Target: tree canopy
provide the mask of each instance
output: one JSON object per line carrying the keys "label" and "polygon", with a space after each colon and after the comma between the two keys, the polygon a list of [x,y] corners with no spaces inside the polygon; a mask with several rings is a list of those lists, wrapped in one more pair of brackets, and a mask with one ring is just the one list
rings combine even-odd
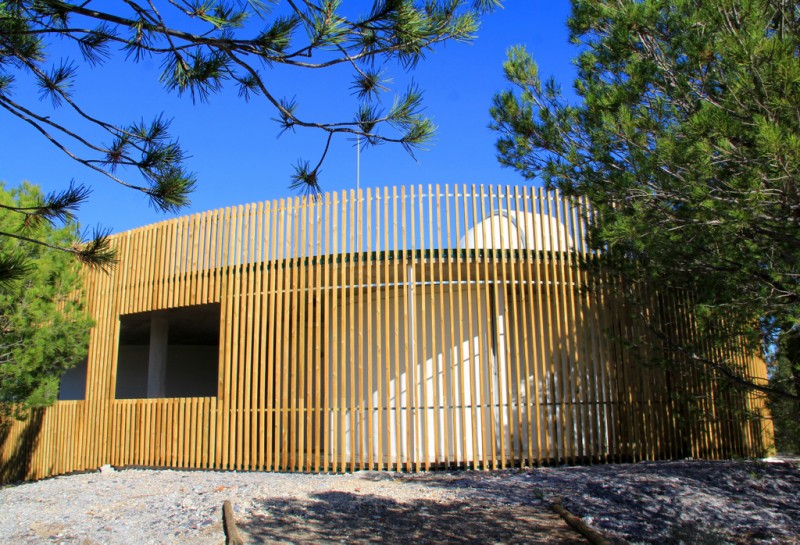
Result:
{"label": "tree canopy", "polygon": [[[690,290],[703,341],[722,343],[729,334],[746,334],[752,347],[792,329],[800,322],[800,13],[795,4],[779,0],[724,0],[716,3],[679,0],[610,1],[575,0],[568,24],[571,39],[579,48],[574,99],[565,97],[557,81],[540,78],[533,56],[520,46],[510,50],[504,69],[511,87],[495,96],[492,111],[499,160],[530,179],[541,178],[547,185],[588,199],[592,212],[591,245],[602,252],[602,265],[646,285]],[[728,375],[732,380],[760,388],[723,359],[697,353],[694,347],[677,347]],[[800,378],[800,361],[792,363]]]}
{"label": "tree canopy", "polygon": [[91,320],[84,309],[80,289],[79,264],[68,254],[56,248],[72,244],[76,236],[76,223],[69,219],[60,227],[48,221],[30,220],[31,216],[23,217],[7,208],[29,209],[36,206],[44,198],[37,187],[25,184],[8,192],[0,184],[0,225],[15,227],[46,244],[30,244],[16,238],[0,237],[0,253],[16,257],[19,262],[25,261],[23,278],[15,281],[7,281],[0,290],[0,416],[5,416],[12,412],[49,404],[56,399],[61,375],[86,357]]}
{"label": "tree canopy", "polygon": [[[344,10],[341,0],[190,0],[102,2],[73,2],[61,0],[0,0],[0,108],[10,115],[23,120],[78,163],[147,196],[152,207],[171,212],[186,205],[197,179],[187,166],[186,153],[169,131],[170,121],[163,114],[150,121],[121,122],[94,117],[90,105],[78,104],[73,91],[79,84],[79,72],[105,62],[139,62],[154,59],[162,64],[160,80],[165,89],[203,102],[227,86],[234,86],[243,100],[260,100],[275,113],[278,131],[311,128],[327,134],[327,143],[314,161],[299,159],[290,186],[304,193],[319,193],[319,172],[334,135],[359,136],[363,146],[397,142],[411,153],[432,138],[435,127],[423,113],[422,90],[413,84],[387,104],[380,99],[388,89],[391,67],[412,68],[440,43],[473,39],[482,15],[500,4],[500,0],[377,0],[363,4],[359,14]],[[340,64],[351,68],[353,76],[354,110],[351,118],[323,120],[306,118],[296,98],[276,95],[269,74],[276,65],[321,71]],[[75,183],[35,205],[44,215],[74,209],[86,200],[88,189]],[[83,252],[73,252],[87,264],[104,265],[112,256],[101,232]],[[59,109],[53,113],[14,91],[20,78],[30,78],[40,89],[40,97]],[[53,55],[72,43],[77,53],[74,59]]]}

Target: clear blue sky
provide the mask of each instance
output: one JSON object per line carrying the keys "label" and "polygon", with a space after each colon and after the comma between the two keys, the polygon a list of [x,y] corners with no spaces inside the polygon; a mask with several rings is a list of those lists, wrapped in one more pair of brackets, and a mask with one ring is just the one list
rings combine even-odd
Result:
{"label": "clear blue sky", "polygon": [[[410,76],[425,90],[426,112],[439,128],[433,145],[416,154],[416,161],[399,146],[385,145],[361,153],[361,187],[421,184],[526,184],[515,171],[500,167],[495,157],[495,135],[487,128],[492,95],[506,86],[501,67],[508,46],[524,43],[535,56],[543,76],[554,75],[568,91],[575,72],[571,60],[577,50],[568,43],[565,24],[570,9],[567,1],[505,0],[504,9],[486,17],[473,44],[451,43],[429,55],[411,74],[392,66],[393,88],[401,92]],[[278,136],[274,110],[260,97],[247,104],[237,97],[234,87],[212,97],[209,103],[193,105],[190,98],[167,93],[158,83],[160,69],[157,60],[136,65],[117,58],[96,69],[80,65],[74,96],[91,114],[120,125],[162,113],[173,120],[172,131],[190,155],[187,166],[198,175],[198,187],[192,196],[192,203],[182,214],[296,195],[288,188],[293,165],[301,156],[315,163],[325,141],[323,136],[307,129]],[[69,159],[27,124],[0,111],[0,178],[9,188],[27,179],[49,191],[64,187],[72,178],[94,188],[90,202],[82,207],[78,215],[83,226],[103,225],[116,233],[170,217],[150,209],[144,196],[122,187]],[[272,78],[280,96],[296,96],[302,116],[320,121],[351,119],[357,102],[350,92],[351,72],[280,70]],[[321,180],[324,191],[355,187],[356,153],[352,142],[336,139],[324,165]],[[36,91],[19,82],[16,99],[40,109],[50,106],[39,101]],[[50,49],[51,61],[73,55],[70,50]]]}

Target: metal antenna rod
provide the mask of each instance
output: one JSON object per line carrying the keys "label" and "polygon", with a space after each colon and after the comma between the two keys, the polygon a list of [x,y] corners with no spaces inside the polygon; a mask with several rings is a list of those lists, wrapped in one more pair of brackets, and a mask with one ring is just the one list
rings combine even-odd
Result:
{"label": "metal antenna rod", "polygon": [[[357,135],[357,143],[356,150],[357,148],[356,161],[356,199],[360,199],[360,135]],[[360,238],[358,235],[358,230],[360,227],[358,224],[358,213],[355,217],[356,229],[356,252],[360,251]]]}

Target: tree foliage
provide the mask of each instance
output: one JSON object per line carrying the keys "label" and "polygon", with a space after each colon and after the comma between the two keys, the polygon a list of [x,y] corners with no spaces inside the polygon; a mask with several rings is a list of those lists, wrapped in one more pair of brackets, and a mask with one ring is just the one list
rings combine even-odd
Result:
{"label": "tree foliage", "polygon": [[[549,186],[589,200],[593,214],[590,240],[595,249],[602,250],[603,266],[644,284],[688,290],[693,294],[701,341],[722,345],[730,334],[745,334],[754,348],[759,343],[759,331],[771,338],[800,323],[800,96],[800,12],[796,4],[779,0],[725,0],[718,2],[696,2],[688,0],[575,0],[568,26],[572,41],[579,46],[575,99],[566,99],[556,80],[541,78],[532,56],[522,47],[511,48],[504,69],[511,87],[495,96],[492,111],[499,161],[531,179],[539,177]],[[675,347],[751,386],[757,386],[724,359],[698,354],[696,346]]]}
{"label": "tree foliage", "polygon": [[[471,40],[483,14],[499,5],[499,0],[378,0],[363,4],[359,15],[345,10],[342,0],[144,0],[71,2],[67,0],[0,0],[0,108],[10,115],[23,120],[77,162],[145,195],[156,209],[170,211],[184,207],[197,180],[187,166],[185,152],[169,131],[170,123],[165,117],[122,124],[93,116],[89,106],[78,103],[74,93],[80,71],[105,62],[138,62],[155,59],[163,66],[160,80],[165,89],[203,102],[227,86],[233,86],[244,100],[260,99],[274,111],[279,130],[310,128],[325,132],[328,141],[316,161],[298,160],[291,186],[305,193],[318,193],[320,169],[334,135],[359,135],[364,146],[398,142],[411,153],[431,139],[435,125],[423,114],[422,91],[413,84],[386,106],[380,100],[389,80],[388,66],[412,68],[432,49],[443,42]],[[352,70],[357,105],[352,118],[324,120],[306,118],[295,98],[276,95],[271,78],[273,68],[279,64],[312,71],[344,64]],[[15,83],[25,77],[38,85],[41,100],[48,101],[64,115],[53,114],[15,92]],[[81,256],[93,263],[96,252],[103,263],[108,247],[95,237]],[[61,195],[73,207],[86,199],[86,188],[77,184]],[[50,54],[65,42],[76,45],[77,58],[61,58]],[[80,130],[73,121],[78,118],[88,129]]]}
{"label": "tree foliage", "polygon": [[[770,358],[770,382],[774,388],[800,395],[800,326],[796,326],[782,330],[775,345],[775,351]],[[769,405],[770,411],[776,424],[775,431],[775,444],[778,452],[800,454],[800,405],[785,398],[772,398]]]}
{"label": "tree foliage", "polygon": [[13,228],[29,237],[39,240],[44,244],[31,244],[19,238],[0,237],[0,254],[12,257],[24,270],[23,278],[13,281],[6,281],[0,290],[0,416],[6,416],[12,412],[49,404],[57,398],[60,375],[86,357],[91,320],[84,309],[80,291],[79,264],[69,253],[61,251],[59,247],[71,247],[78,238],[76,223],[69,218],[65,218],[62,226],[46,221],[29,221],[30,216],[22,216],[8,207],[25,210],[38,207],[45,198],[37,187],[24,184],[18,188],[7,192],[0,184],[0,225]]}

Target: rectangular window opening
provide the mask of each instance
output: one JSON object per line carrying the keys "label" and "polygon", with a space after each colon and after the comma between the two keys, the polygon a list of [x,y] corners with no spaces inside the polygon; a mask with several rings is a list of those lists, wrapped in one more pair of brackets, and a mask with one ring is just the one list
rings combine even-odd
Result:
{"label": "rectangular window opening", "polygon": [[120,327],[116,390],[116,399],[195,397],[212,397],[217,395],[219,359],[220,304],[215,303],[124,315],[120,316]]}

